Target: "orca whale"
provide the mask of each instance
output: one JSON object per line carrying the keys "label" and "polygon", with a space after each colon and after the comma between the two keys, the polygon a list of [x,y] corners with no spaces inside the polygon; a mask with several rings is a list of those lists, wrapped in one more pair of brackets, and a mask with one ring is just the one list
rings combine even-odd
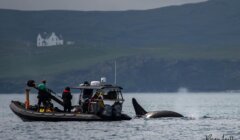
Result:
{"label": "orca whale", "polygon": [[137,117],[141,117],[143,116],[147,118],[155,118],[170,117],[184,117],[184,116],[176,112],[164,110],[162,111],[154,111],[148,112],[143,109],[138,103],[135,98],[132,98],[132,103]]}

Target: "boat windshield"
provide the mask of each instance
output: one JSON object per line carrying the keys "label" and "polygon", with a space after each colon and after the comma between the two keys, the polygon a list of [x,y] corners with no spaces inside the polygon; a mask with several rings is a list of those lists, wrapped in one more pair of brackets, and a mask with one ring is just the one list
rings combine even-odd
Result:
{"label": "boat windshield", "polygon": [[122,95],[121,90],[117,89],[112,88],[114,89],[109,88],[111,89],[104,89],[102,93],[103,99],[104,100],[110,100],[118,102],[122,102],[123,100],[123,99]]}
{"label": "boat windshield", "polygon": [[105,85],[96,86],[82,85],[84,86],[74,87],[71,88],[75,89],[80,89],[79,102],[79,104],[82,108],[82,112],[92,112],[97,113],[102,107],[106,108],[113,107],[119,107],[118,110],[119,111],[121,112],[122,105],[124,101],[123,96],[121,91],[122,89],[123,88],[119,86]]}
{"label": "boat windshield", "polygon": [[122,102],[124,101],[121,91],[121,89],[117,88],[112,88],[96,89],[86,88],[81,90],[80,99],[81,100],[86,101],[84,100],[89,99],[96,98],[98,96],[102,96],[102,99],[105,100],[117,102]]}
{"label": "boat windshield", "polygon": [[105,94],[103,96],[104,99],[112,100],[116,100],[117,98],[117,92],[115,91],[110,91]]}

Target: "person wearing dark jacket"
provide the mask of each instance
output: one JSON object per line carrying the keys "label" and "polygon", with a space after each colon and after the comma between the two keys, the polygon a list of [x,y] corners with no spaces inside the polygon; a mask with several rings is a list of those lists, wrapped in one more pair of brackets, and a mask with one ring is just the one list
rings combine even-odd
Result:
{"label": "person wearing dark jacket", "polygon": [[64,112],[71,112],[71,106],[72,108],[71,104],[71,101],[72,97],[71,92],[69,87],[66,87],[63,92],[62,95],[63,102],[64,106]]}

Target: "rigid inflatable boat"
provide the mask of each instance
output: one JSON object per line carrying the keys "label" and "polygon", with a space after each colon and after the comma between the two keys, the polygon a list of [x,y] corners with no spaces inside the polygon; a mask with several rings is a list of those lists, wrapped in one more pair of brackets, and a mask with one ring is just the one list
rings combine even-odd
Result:
{"label": "rigid inflatable boat", "polygon": [[[40,112],[36,105],[27,105],[26,107],[27,99],[29,97],[29,93],[30,89],[26,90],[26,102],[15,101],[11,101],[10,106],[11,110],[19,117],[24,121],[112,121],[129,120],[132,118],[127,115],[122,113],[122,107],[124,100],[121,92],[122,88],[119,86],[109,85],[96,81],[95,81],[90,84],[82,84],[76,87],[71,87],[71,89],[80,90],[79,101],[77,105],[72,106],[72,111],[68,113],[61,110],[55,107],[49,108],[46,110]],[[63,105],[62,99],[50,93],[52,100],[61,105]],[[93,98],[101,95],[102,98]],[[30,86],[33,87],[35,86]]]}

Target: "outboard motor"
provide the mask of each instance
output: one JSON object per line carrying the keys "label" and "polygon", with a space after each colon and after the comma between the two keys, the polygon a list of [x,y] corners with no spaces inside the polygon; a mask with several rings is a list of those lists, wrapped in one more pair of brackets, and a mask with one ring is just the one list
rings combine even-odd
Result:
{"label": "outboard motor", "polygon": [[112,106],[108,105],[105,105],[104,110],[102,113],[103,116],[111,117],[112,115]]}
{"label": "outboard motor", "polygon": [[122,105],[120,103],[116,103],[111,106],[112,105],[105,105],[104,110],[102,113],[103,116],[112,117],[120,117],[121,115],[122,109]]}
{"label": "outboard motor", "polygon": [[119,103],[115,103],[112,107],[112,115],[116,117],[120,117],[121,115],[122,109],[122,105]]}

